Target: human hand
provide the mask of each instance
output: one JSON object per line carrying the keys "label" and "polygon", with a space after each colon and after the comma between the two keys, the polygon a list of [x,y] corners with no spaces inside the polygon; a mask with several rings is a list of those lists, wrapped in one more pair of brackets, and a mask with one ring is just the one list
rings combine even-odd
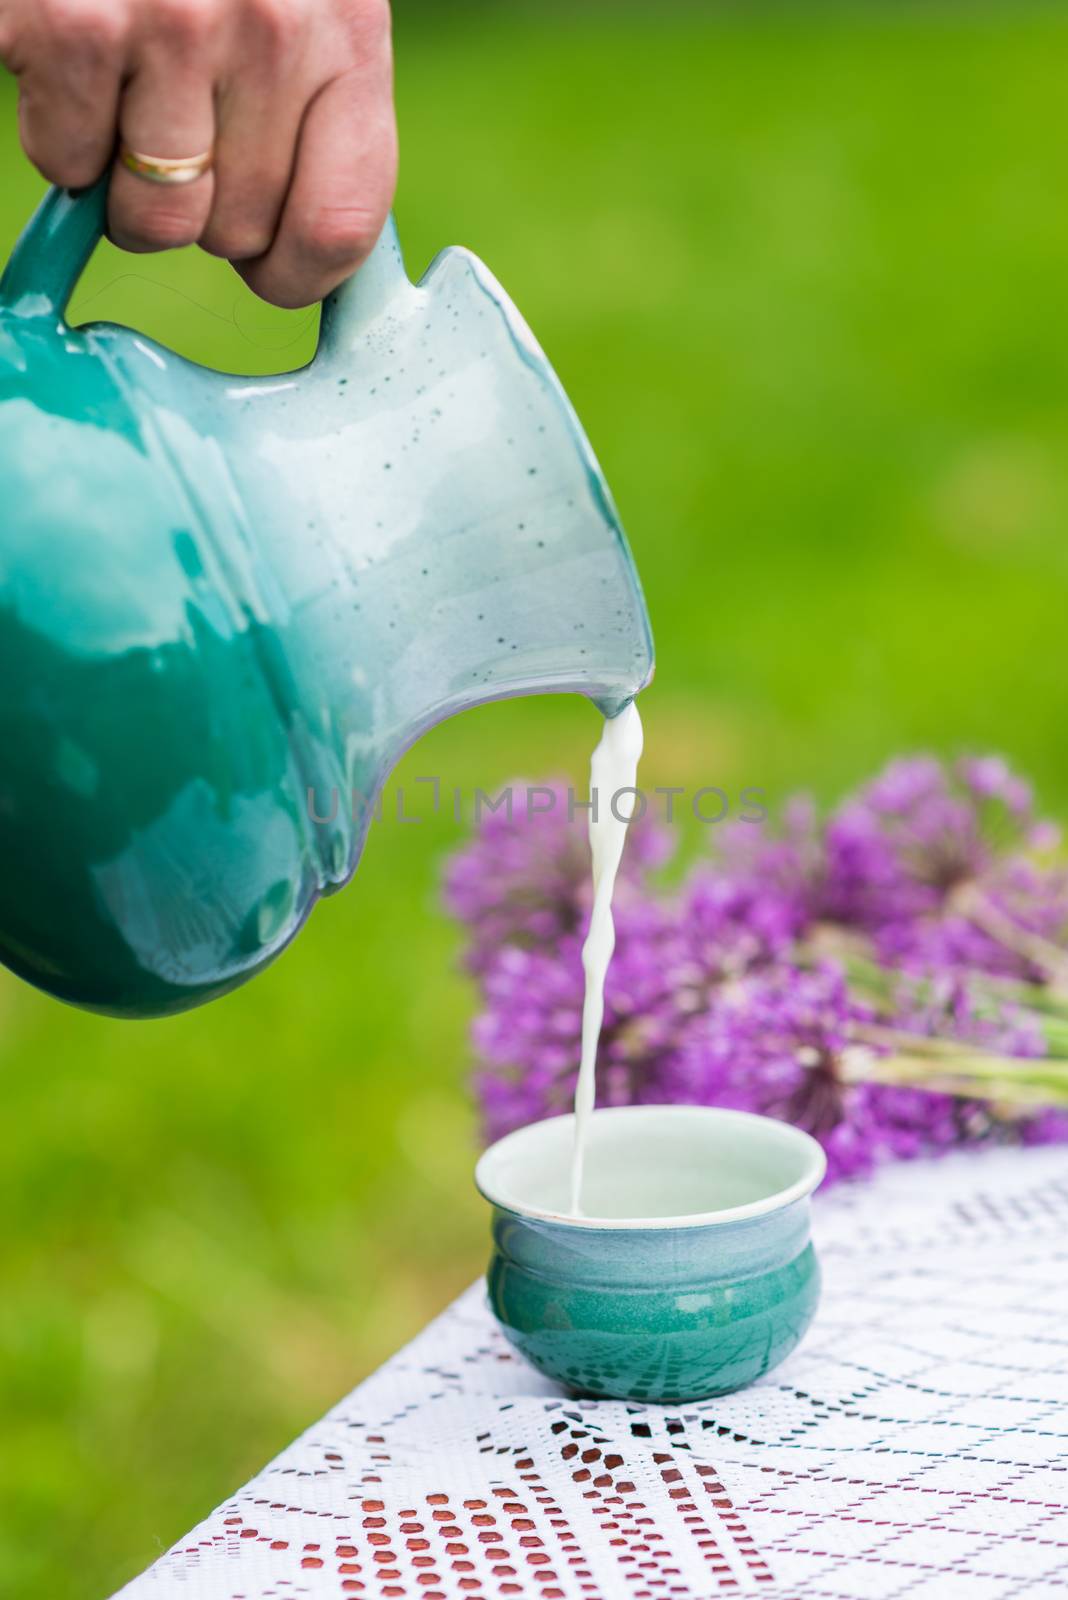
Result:
{"label": "human hand", "polygon": [[115,159],[109,184],[109,234],[118,245],[133,252],[164,249],[194,243],[232,262],[255,293],[280,306],[297,307],[319,300],[358,267],[374,245],[392,203],[396,158],[389,0],[0,0],[0,60],[19,77],[19,133],[29,159],[50,182],[73,189],[91,184],[111,165],[117,148],[159,159],[191,159],[213,150],[212,165],[192,181],[176,184],[149,181]]}

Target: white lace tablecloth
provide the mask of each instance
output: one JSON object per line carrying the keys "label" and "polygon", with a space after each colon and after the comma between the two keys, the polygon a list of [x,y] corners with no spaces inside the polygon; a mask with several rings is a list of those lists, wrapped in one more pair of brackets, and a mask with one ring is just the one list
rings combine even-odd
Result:
{"label": "white lace tablecloth", "polygon": [[1068,1150],[1046,1149],[953,1156],[938,1164],[890,1168],[875,1181],[819,1199],[816,1225],[826,1277],[822,1309],[803,1347],[765,1380],[742,1394],[676,1407],[573,1400],[511,1353],[492,1324],[478,1284],[123,1592],[123,1600],[409,1600],[527,1600],[664,1600],[758,1592],[807,1600],[1029,1600],[1068,1591]]}

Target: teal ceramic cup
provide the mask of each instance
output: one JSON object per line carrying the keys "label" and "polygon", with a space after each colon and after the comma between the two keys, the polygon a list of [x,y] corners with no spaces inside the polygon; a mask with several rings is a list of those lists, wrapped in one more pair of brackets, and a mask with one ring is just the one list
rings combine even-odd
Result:
{"label": "teal ceramic cup", "polygon": [[775,1367],[796,1346],[813,1319],[821,1278],[810,1235],[810,1198],[825,1173],[825,1157],[815,1140],[789,1124],[732,1110],[683,1106],[641,1106],[596,1110],[590,1122],[581,1218],[567,1214],[574,1118],[566,1115],[519,1129],[485,1151],[476,1168],[476,1186],[493,1207],[493,1252],[488,1272],[489,1303],[506,1337],[539,1371],[580,1394],[673,1403],[719,1395],[744,1387]]}

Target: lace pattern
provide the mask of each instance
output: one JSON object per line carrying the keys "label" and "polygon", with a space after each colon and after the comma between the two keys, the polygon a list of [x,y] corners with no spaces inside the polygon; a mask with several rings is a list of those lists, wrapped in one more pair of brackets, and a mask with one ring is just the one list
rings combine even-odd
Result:
{"label": "lace pattern", "polygon": [[840,1189],[816,1201],[816,1235],[826,1276],[822,1308],[807,1339],[782,1367],[742,1394],[675,1408],[569,1398],[515,1356],[494,1327],[478,1284],[123,1592],[123,1600],[409,1600],[669,1600],[762,1592],[793,1600],[1031,1600],[1068,1591],[1068,1152],[1000,1150],[887,1169],[871,1183]]}

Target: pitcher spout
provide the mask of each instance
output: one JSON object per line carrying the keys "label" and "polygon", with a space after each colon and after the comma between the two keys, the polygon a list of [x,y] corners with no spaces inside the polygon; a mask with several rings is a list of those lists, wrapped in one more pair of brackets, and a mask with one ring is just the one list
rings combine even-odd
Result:
{"label": "pitcher spout", "polygon": [[[652,677],[653,647],[644,598],[612,498],[579,422],[539,345],[492,274],[465,249],[445,250],[417,285],[407,281],[392,226],[359,276],[325,305],[321,353],[306,373],[238,391],[254,427],[233,468],[271,582],[263,597],[281,648],[269,678],[280,706],[289,704],[286,680],[317,689],[289,721],[299,766],[316,792],[374,794],[401,753],[427,728],[457,711],[493,700],[545,692],[584,693],[608,716],[620,711]],[[340,822],[317,828],[321,887],[342,883],[355,867],[363,834]],[[289,515],[281,524],[271,506],[284,497]]]}
{"label": "pitcher spout", "polygon": [[653,642],[641,586],[610,491],[574,409],[526,323],[492,273],[469,251],[455,247],[442,252],[417,286],[407,280],[391,223],[366,268],[326,307],[323,338],[341,416],[351,415],[352,388],[374,397],[357,440],[347,507],[334,524],[344,539],[346,564],[369,593],[366,611],[396,722],[408,743],[415,730],[467,705],[512,696],[555,691],[584,693],[608,715],[616,713],[648,682],[653,670]]}

